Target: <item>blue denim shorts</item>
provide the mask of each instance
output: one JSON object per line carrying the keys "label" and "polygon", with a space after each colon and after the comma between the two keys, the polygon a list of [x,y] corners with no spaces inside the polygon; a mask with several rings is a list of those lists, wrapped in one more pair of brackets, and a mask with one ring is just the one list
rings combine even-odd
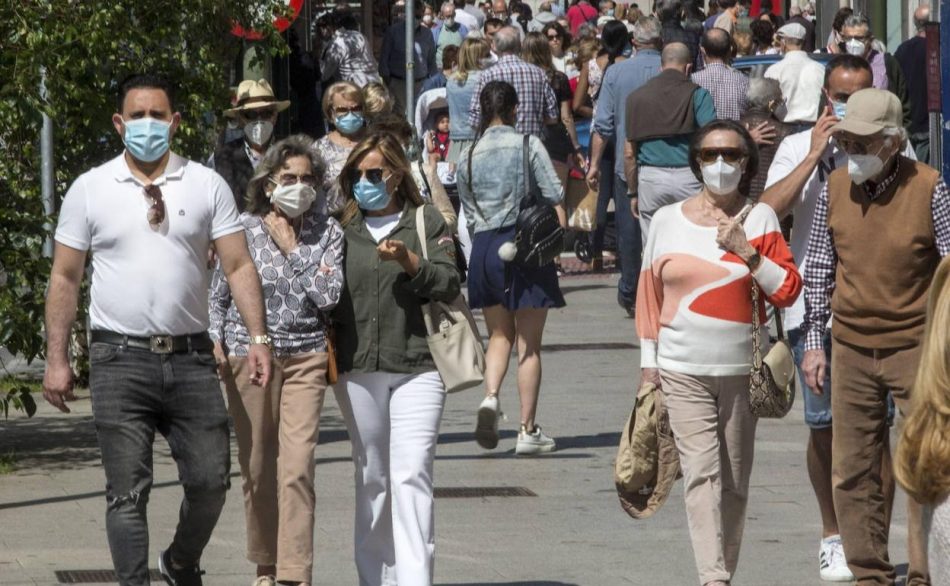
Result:
{"label": "blue denim shorts", "polygon": [[801,382],[800,388],[804,407],[804,420],[810,429],[826,429],[831,427],[832,423],[831,388],[831,338],[830,333],[826,333],[823,344],[826,355],[827,364],[822,395],[817,395],[804,385],[804,373],[800,370],[805,351],[805,336],[803,330],[796,328],[787,332],[788,338]]}
{"label": "blue denim shorts", "polygon": [[[832,339],[830,333],[830,329],[826,331],[823,341],[827,364],[822,395],[817,395],[804,385],[804,373],[800,370],[805,351],[805,336],[803,331],[798,327],[787,332],[788,338],[801,382],[801,392],[804,405],[804,420],[810,429],[826,429],[832,427],[831,382],[831,353]],[[892,396],[888,393],[888,413],[887,422],[889,426],[893,425],[895,414],[895,406]]]}

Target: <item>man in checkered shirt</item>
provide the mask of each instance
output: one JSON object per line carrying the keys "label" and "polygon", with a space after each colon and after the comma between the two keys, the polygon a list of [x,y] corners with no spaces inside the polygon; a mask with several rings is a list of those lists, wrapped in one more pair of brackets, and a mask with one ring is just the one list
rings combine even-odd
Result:
{"label": "man in checkered shirt", "polygon": [[515,127],[521,134],[530,134],[541,137],[543,125],[556,123],[558,118],[558,104],[553,90],[541,68],[525,62],[520,58],[521,48],[520,35],[514,27],[506,26],[495,32],[492,43],[494,51],[499,57],[498,62],[481,75],[473,93],[470,105],[470,122],[473,128],[480,129],[481,120],[480,93],[488,82],[498,80],[507,82],[514,87],[518,97],[517,119]]}
{"label": "man in checkered shirt", "polygon": [[707,90],[712,96],[718,118],[739,121],[747,110],[747,94],[750,82],[749,78],[726,64],[731,53],[732,39],[727,31],[717,28],[713,28],[703,34],[701,42],[701,49],[706,65],[703,70],[692,74],[691,81]]}

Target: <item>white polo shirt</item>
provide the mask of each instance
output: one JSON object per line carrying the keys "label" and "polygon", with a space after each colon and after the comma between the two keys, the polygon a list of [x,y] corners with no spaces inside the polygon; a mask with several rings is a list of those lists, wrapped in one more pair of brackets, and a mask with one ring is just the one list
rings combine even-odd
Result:
{"label": "white polo shirt", "polygon": [[809,57],[808,53],[799,50],[787,53],[781,61],[770,66],[765,73],[765,77],[779,81],[782,93],[786,101],[787,113],[783,121],[791,123],[798,122],[816,122],[819,112],[819,104],[824,83],[825,67]]}
{"label": "white polo shirt", "polygon": [[147,216],[151,201],[144,193],[144,184],[132,175],[123,154],[81,175],[72,185],[64,198],[55,235],[56,242],[74,249],[92,252],[92,274],[90,317],[91,327],[135,336],[196,334],[207,330],[209,274],[207,258],[210,242],[222,236],[242,231],[231,190],[221,176],[200,164],[171,153],[165,173],[153,182],[161,188],[167,216],[160,226],[151,228]]}

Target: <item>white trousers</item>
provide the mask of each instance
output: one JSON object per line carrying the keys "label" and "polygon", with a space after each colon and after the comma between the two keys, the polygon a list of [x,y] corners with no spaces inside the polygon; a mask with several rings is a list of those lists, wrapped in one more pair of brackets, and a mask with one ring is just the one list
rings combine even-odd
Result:
{"label": "white trousers", "polygon": [[446,393],[438,371],[414,375],[381,372],[369,373],[350,373],[342,375],[334,390],[351,439],[355,473],[356,498],[355,515],[355,557],[360,586],[429,586],[433,583],[434,536],[433,463]]}

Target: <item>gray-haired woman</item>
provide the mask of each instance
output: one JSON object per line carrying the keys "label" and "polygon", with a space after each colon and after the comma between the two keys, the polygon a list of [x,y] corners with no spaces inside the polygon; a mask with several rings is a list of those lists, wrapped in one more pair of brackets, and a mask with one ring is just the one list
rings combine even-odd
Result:
{"label": "gray-haired woman", "polygon": [[246,210],[241,216],[250,253],[262,281],[267,313],[267,328],[275,357],[271,383],[265,390],[250,384],[246,356],[250,337],[236,309],[219,265],[214,271],[210,295],[210,334],[215,343],[215,354],[226,389],[238,443],[247,525],[247,559],[258,566],[254,586],[273,586],[275,582],[310,585],[312,572],[314,509],[314,457],[320,413],[326,388],[327,357],[325,313],[338,303],[343,284],[343,231],[337,221],[324,215],[324,206],[314,205],[325,168],[323,161],[310,149],[312,140],[299,134],[276,143],[267,152],[248,185]]}

